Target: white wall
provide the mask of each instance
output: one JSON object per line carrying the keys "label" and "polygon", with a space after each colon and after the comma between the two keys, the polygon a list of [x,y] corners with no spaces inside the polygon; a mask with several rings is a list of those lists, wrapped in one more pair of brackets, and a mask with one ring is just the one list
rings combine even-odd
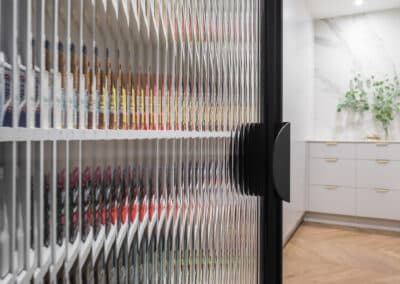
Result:
{"label": "white wall", "polygon": [[373,12],[391,9],[398,8],[400,7],[400,0],[363,0],[361,5],[356,5],[354,0],[307,0],[308,5],[311,13],[314,19],[330,18],[342,16],[346,16],[356,14],[360,14],[369,12]]}
{"label": "white wall", "polygon": [[[349,81],[357,72],[366,77],[374,76],[384,78],[386,74],[390,76],[400,75],[400,9],[393,9],[379,12],[319,20],[315,20],[315,68],[314,109],[315,117],[313,138],[322,139],[365,139],[368,135],[377,134],[384,138],[384,133],[380,124],[375,122],[370,111],[362,116],[355,115],[347,112],[337,113],[336,108],[340,97],[345,93],[349,86]],[[396,115],[389,139],[400,139],[400,115]]]}
{"label": "white wall", "polygon": [[306,173],[305,164],[306,150],[305,139],[309,136],[312,129],[311,124],[313,81],[313,22],[305,0],[283,0],[283,95],[283,115],[284,121],[290,121],[292,125],[291,158],[291,204],[284,204],[283,236],[285,240],[294,229],[304,213],[305,205],[305,177]]}

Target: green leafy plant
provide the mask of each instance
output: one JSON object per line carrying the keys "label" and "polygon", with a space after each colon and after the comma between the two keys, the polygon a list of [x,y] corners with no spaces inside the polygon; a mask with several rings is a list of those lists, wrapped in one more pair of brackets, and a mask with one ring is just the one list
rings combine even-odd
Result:
{"label": "green leafy plant", "polygon": [[396,111],[400,111],[400,102],[397,100],[400,96],[400,84],[399,80],[396,75],[392,81],[388,77],[384,80],[374,81],[374,77],[372,77],[372,83],[374,98],[372,106],[372,112],[376,120],[381,123],[385,132],[386,139],[389,134],[389,127],[391,123],[394,119],[394,115]]}
{"label": "green leafy plant", "polygon": [[360,74],[357,74],[350,82],[350,87],[348,91],[344,95],[341,99],[337,107],[337,112],[341,112],[343,110],[349,110],[361,113],[370,109],[367,93],[364,88],[365,86]]}

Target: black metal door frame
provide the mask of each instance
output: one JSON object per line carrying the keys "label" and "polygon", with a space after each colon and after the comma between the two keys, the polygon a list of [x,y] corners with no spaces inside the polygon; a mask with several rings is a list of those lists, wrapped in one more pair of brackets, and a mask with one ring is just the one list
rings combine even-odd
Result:
{"label": "black metal door frame", "polygon": [[263,197],[263,203],[261,215],[261,246],[261,266],[260,270],[261,276],[261,283],[279,284],[282,283],[282,201],[276,190],[273,179],[273,169],[272,165],[273,157],[274,142],[282,123],[282,0],[260,0],[260,64],[261,68],[260,72],[260,76],[262,104],[262,111],[265,137],[265,185]]}

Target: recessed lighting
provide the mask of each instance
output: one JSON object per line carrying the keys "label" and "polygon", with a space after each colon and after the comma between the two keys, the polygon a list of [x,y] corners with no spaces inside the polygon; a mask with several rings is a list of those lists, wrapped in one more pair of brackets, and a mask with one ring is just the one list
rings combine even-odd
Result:
{"label": "recessed lighting", "polygon": [[364,2],[364,0],[355,0],[355,5],[358,6],[362,5]]}

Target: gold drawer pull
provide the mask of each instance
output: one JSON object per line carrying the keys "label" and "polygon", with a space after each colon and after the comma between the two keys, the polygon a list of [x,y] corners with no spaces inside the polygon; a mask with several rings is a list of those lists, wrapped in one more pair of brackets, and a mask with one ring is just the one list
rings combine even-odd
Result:
{"label": "gold drawer pull", "polygon": [[325,161],[328,162],[334,163],[337,162],[337,158],[325,158]]}
{"label": "gold drawer pull", "polygon": [[368,138],[366,139],[371,140],[380,140],[380,136],[376,135],[370,135],[366,137]]}
{"label": "gold drawer pull", "polygon": [[391,161],[388,160],[378,159],[375,161],[379,164],[387,164]]}
{"label": "gold drawer pull", "polygon": [[324,188],[328,190],[335,190],[339,187],[336,185],[325,185]]}
{"label": "gold drawer pull", "polygon": [[329,146],[333,146],[337,145],[337,142],[332,141],[328,141],[324,143]]}
{"label": "gold drawer pull", "polygon": [[376,146],[379,146],[384,147],[382,146],[387,146],[390,144],[387,142],[376,142]]}
{"label": "gold drawer pull", "polygon": [[390,191],[390,189],[382,188],[377,188],[374,190],[378,193],[386,193]]}

